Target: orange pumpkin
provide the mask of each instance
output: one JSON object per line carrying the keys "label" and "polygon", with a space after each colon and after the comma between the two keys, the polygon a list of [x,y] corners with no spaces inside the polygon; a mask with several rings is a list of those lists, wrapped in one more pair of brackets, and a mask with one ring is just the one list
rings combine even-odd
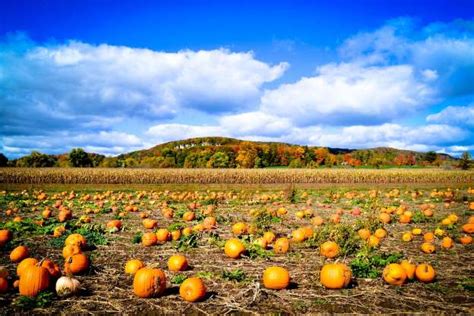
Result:
{"label": "orange pumpkin", "polygon": [[298,228],[292,232],[292,241],[298,243],[304,241],[306,238],[306,234],[304,229],[300,228]]}
{"label": "orange pumpkin", "polygon": [[180,286],[179,291],[180,295],[185,301],[192,302],[200,301],[205,297],[206,293],[206,288],[204,283],[201,278],[196,277],[192,277],[185,280]]}
{"label": "orange pumpkin", "polygon": [[108,222],[106,226],[107,228],[112,230],[119,231],[122,227],[122,221],[120,220],[112,220]]}
{"label": "orange pumpkin", "polygon": [[425,242],[433,242],[435,237],[433,233],[432,232],[428,232],[424,234],[423,238]]}
{"label": "orange pumpkin", "polygon": [[28,257],[29,253],[29,251],[27,247],[25,246],[19,246],[17,247],[11,251],[10,256],[10,260],[13,262],[19,262]]}
{"label": "orange pumpkin", "polygon": [[78,253],[67,258],[66,257],[64,269],[65,267],[65,272],[69,274],[79,274],[85,272],[89,267],[90,263],[89,259],[85,254],[81,253]]}
{"label": "orange pumpkin", "polygon": [[158,226],[158,222],[157,221],[152,219],[147,218],[142,221],[143,226],[147,229],[153,229],[157,227]]}
{"label": "orange pumpkin", "polygon": [[145,267],[145,264],[141,261],[137,259],[127,260],[125,267],[125,273],[133,276],[134,275],[135,275],[138,270]]}
{"label": "orange pumpkin", "polygon": [[169,231],[165,228],[160,228],[162,229],[158,229],[157,233],[156,231],[157,242],[162,243],[164,243],[171,239],[170,238],[171,236]]}
{"label": "orange pumpkin", "polygon": [[338,256],[339,252],[340,252],[340,248],[338,244],[332,241],[325,241],[320,247],[320,254],[325,257],[328,258],[334,258],[334,257]]}
{"label": "orange pumpkin", "polygon": [[62,251],[63,258],[66,258],[71,256],[82,252],[81,248],[77,245],[68,245],[63,248],[63,253]]}
{"label": "orange pumpkin", "polygon": [[290,283],[290,275],[288,271],[284,268],[276,266],[272,266],[265,269],[263,276],[263,283],[265,288],[279,290],[284,289],[288,287]]}
{"label": "orange pumpkin", "polygon": [[421,264],[419,265],[418,265],[415,272],[416,278],[420,281],[425,283],[429,283],[433,281],[436,277],[436,273],[434,269],[431,265],[427,264]]}
{"label": "orange pumpkin", "polygon": [[170,257],[168,261],[168,268],[169,270],[174,272],[183,271],[187,269],[188,267],[188,263],[187,258],[183,255],[174,255]]}
{"label": "orange pumpkin", "polygon": [[454,242],[453,239],[447,236],[443,238],[441,243],[441,247],[445,249],[449,249],[453,247],[454,246]]}
{"label": "orange pumpkin", "polygon": [[414,279],[416,267],[416,265],[407,260],[402,260],[400,264],[405,271],[408,279],[410,280]]}
{"label": "orange pumpkin", "polygon": [[232,227],[232,232],[233,234],[238,236],[244,234],[246,234],[248,229],[247,224],[243,222],[237,222],[239,223],[235,223]]}
{"label": "orange pumpkin", "polygon": [[402,285],[405,281],[407,278],[407,274],[405,270],[400,264],[393,263],[386,266],[383,271],[383,278],[388,284],[395,285]]}
{"label": "orange pumpkin", "polygon": [[59,222],[64,222],[68,220],[72,219],[72,212],[69,210],[64,208],[59,212],[58,216]]}
{"label": "orange pumpkin", "polygon": [[464,233],[473,234],[474,232],[474,223],[467,223],[462,226],[462,229]]}
{"label": "orange pumpkin", "polygon": [[317,216],[312,219],[312,224],[315,226],[320,226],[324,224],[324,219],[322,217],[318,216]]}
{"label": "orange pumpkin", "polygon": [[274,242],[276,238],[276,236],[273,232],[269,231],[268,231],[264,233],[263,238],[266,240],[267,244],[270,244]]}
{"label": "orange pumpkin", "polygon": [[181,235],[181,231],[179,230],[175,230],[170,232],[172,240],[175,241],[179,239],[180,239]]}
{"label": "orange pumpkin", "polygon": [[66,246],[71,245],[76,245],[83,249],[86,247],[87,241],[86,243],[86,238],[80,234],[75,233],[70,235],[66,238],[65,243]]}
{"label": "orange pumpkin", "polygon": [[320,281],[325,288],[334,289],[339,289],[347,287],[351,281],[352,273],[349,267],[342,263],[332,263],[330,264],[325,264],[322,268],[320,272]]}
{"label": "orange pumpkin", "polygon": [[45,209],[42,213],[42,217],[45,219],[47,219],[51,217],[52,213],[53,212],[49,209]]}
{"label": "orange pumpkin", "polygon": [[159,269],[153,268],[147,268],[145,267],[137,271],[134,277],[133,288],[135,294],[139,297],[143,298],[156,297],[164,293],[166,286],[166,277],[163,271]]}
{"label": "orange pumpkin", "polygon": [[47,269],[53,279],[56,279],[60,277],[62,273],[58,265],[51,260],[49,259],[44,259],[43,261],[42,259],[41,267],[43,267]]}
{"label": "orange pumpkin", "polygon": [[422,244],[420,248],[424,253],[431,254],[435,252],[436,250],[436,248],[434,244],[427,242],[426,242]]}
{"label": "orange pumpkin", "polygon": [[413,234],[410,232],[405,232],[404,234],[403,232],[402,239],[403,241],[408,242],[413,240]]}
{"label": "orange pumpkin", "polygon": [[273,247],[273,251],[278,254],[284,254],[288,252],[290,247],[290,245],[289,240],[285,237],[280,237],[282,238],[278,238],[274,243]]}
{"label": "orange pumpkin", "polygon": [[184,213],[182,219],[183,217],[183,220],[187,221],[191,221],[195,219],[195,213],[191,211],[188,211]]}
{"label": "orange pumpkin", "polygon": [[12,232],[10,230],[6,229],[2,229],[1,231],[0,229],[0,247],[2,247],[8,242],[12,239]]}
{"label": "orange pumpkin", "polygon": [[31,265],[33,266],[29,266],[21,273],[19,283],[19,291],[20,295],[32,297],[36,297],[40,291],[46,290],[50,285],[50,274],[46,268],[35,265]]}
{"label": "orange pumpkin", "polygon": [[377,236],[373,235],[371,235],[367,241],[369,246],[372,247],[378,247],[380,244],[380,240]]}
{"label": "orange pumpkin", "polygon": [[142,237],[142,245],[147,246],[152,246],[157,244],[157,237],[155,233],[151,232],[147,233],[144,233]]}
{"label": "orange pumpkin", "polygon": [[370,237],[371,233],[370,230],[363,228],[358,231],[358,235],[362,240],[366,240]]}
{"label": "orange pumpkin", "polygon": [[17,276],[20,276],[21,274],[27,267],[36,265],[38,264],[38,260],[34,258],[26,258],[19,263],[16,270]]}
{"label": "orange pumpkin", "polygon": [[471,243],[472,243],[473,238],[471,236],[467,235],[463,235],[463,236],[459,238],[459,240],[463,245],[467,245]]}
{"label": "orange pumpkin", "polygon": [[380,239],[382,239],[386,237],[387,236],[387,232],[385,229],[381,228],[380,228],[375,231],[374,235]]}
{"label": "orange pumpkin", "polygon": [[217,222],[215,217],[206,217],[203,221],[203,227],[207,230],[211,230],[217,227]]}
{"label": "orange pumpkin", "polygon": [[379,216],[380,221],[383,223],[387,224],[391,222],[391,218],[390,214],[385,213],[381,213]]}
{"label": "orange pumpkin", "polygon": [[230,238],[232,239],[227,240],[225,244],[224,251],[227,256],[234,259],[240,258],[240,256],[244,253],[246,249],[244,245],[240,240],[235,238]]}

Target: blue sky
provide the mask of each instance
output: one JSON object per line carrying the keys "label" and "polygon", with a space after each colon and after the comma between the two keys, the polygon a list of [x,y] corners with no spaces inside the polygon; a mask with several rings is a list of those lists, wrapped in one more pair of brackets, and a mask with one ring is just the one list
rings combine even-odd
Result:
{"label": "blue sky", "polygon": [[433,150],[457,155],[465,150],[474,151],[474,1],[260,1],[72,1],[0,1],[0,151],[12,158],[37,150],[48,153],[63,153],[75,147],[111,155],[147,147],[166,141],[198,136],[227,136],[256,140],[266,140],[335,147],[364,148],[386,146],[424,151]]}

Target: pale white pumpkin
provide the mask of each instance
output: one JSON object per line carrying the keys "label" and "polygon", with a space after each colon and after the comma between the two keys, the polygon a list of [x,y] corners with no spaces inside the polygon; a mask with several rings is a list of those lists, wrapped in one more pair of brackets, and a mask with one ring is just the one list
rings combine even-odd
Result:
{"label": "pale white pumpkin", "polygon": [[58,296],[63,297],[73,295],[77,293],[79,291],[80,287],[80,282],[76,279],[71,277],[63,276],[57,280],[55,288],[58,295]]}

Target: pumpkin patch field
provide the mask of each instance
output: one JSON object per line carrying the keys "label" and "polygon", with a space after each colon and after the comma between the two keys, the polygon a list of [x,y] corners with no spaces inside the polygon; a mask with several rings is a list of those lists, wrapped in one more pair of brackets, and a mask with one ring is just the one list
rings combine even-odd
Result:
{"label": "pumpkin patch field", "polygon": [[69,188],[49,187],[0,191],[0,315],[17,312],[52,313],[114,313],[219,314],[239,313],[246,314],[277,313],[289,314],[338,313],[421,313],[474,314],[474,254],[472,241],[474,233],[474,188],[461,184],[424,185],[412,183],[384,185],[276,186],[193,187],[157,185],[140,188],[124,187]]}

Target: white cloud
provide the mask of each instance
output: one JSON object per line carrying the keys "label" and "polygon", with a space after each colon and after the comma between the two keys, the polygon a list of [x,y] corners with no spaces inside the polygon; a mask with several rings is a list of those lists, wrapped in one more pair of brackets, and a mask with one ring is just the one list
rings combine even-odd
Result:
{"label": "white cloud", "polygon": [[[252,52],[232,52],[226,49],[203,51],[185,50],[173,53],[160,52],[152,50],[102,44],[97,46],[73,41],[66,44],[47,46],[32,46],[25,50],[25,43],[21,40],[1,47],[0,84],[5,90],[0,90],[0,101],[5,119],[2,131],[9,134],[22,134],[35,127],[37,131],[56,127],[61,130],[73,127],[112,127],[115,121],[131,117],[146,119],[172,118],[177,112],[192,109],[215,114],[225,112],[237,112],[255,107],[261,94],[261,86],[280,77],[288,66],[285,62],[272,66],[256,59]],[[39,122],[51,122],[47,125],[21,127],[33,114]]]}
{"label": "white cloud", "polygon": [[449,106],[437,113],[429,115],[427,118],[427,121],[430,122],[446,124],[458,126],[464,126],[474,128],[474,105],[467,106]]}
{"label": "white cloud", "polygon": [[417,79],[414,69],[408,65],[373,67],[365,67],[355,64],[347,63],[343,64],[330,64],[319,68],[316,77],[304,78],[293,84],[285,84],[274,90],[267,91],[262,98],[261,111],[289,118],[298,125],[312,125],[322,123],[346,125],[353,124],[376,124],[382,122],[390,121],[395,118],[412,113],[433,101],[434,93],[426,83]]}

